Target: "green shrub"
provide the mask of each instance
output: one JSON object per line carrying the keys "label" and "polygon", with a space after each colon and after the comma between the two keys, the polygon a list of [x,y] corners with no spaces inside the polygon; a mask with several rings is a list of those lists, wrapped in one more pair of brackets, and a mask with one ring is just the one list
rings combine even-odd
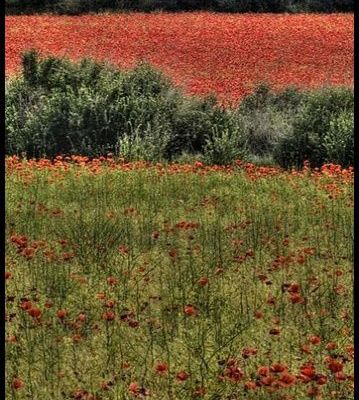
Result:
{"label": "green shrub", "polygon": [[166,158],[167,147],[170,140],[170,135],[161,129],[154,129],[148,124],[147,128],[139,126],[130,134],[126,134],[118,140],[118,149],[116,149],[116,153],[127,161],[137,161],[141,160],[148,161],[164,161]]}
{"label": "green shrub", "polygon": [[23,55],[23,74],[6,82],[5,120],[6,124],[6,154],[24,154],[28,157],[54,157],[59,154],[78,154],[90,156],[99,156],[110,152],[130,160],[143,159],[154,161],[161,160],[173,161],[185,154],[189,157],[202,155],[208,163],[226,164],[237,158],[247,157],[260,163],[272,159],[284,167],[301,166],[307,158],[314,166],[326,162],[339,162],[344,165],[353,164],[353,93],[352,89],[334,88],[309,92],[300,92],[292,87],[277,94],[267,86],[261,84],[254,93],[245,98],[237,108],[224,108],[219,106],[214,96],[203,99],[185,95],[160,72],[145,63],[141,63],[131,71],[119,70],[106,64],[86,59],[76,63],[60,58],[50,57],[41,59],[35,51]]}
{"label": "green shrub", "polygon": [[234,129],[226,128],[221,130],[215,126],[211,135],[206,138],[206,143],[204,147],[204,161],[209,164],[226,165],[230,164],[237,159],[243,159],[246,155],[246,145],[244,136],[238,127]]}
{"label": "green shrub", "polygon": [[[282,138],[275,150],[275,158],[278,163],[284,167],[297,166],[301,166],[305,160],[309,160],[312,166],[319,166],[326,162],[331,161],[331,155],[336,154],[350,154],[350,150],[342,152],[342,141],[335,142],[332,138],[338,137],[341,133],[332,133],[339,128],[344,132],[346,137],[345,141],[349,147],[354,133],[349,120],[352,119],[352,115],[354,104],[354,98],[352,90],[347,88],[328,88],[321,90],[308,93],[303,100],[303,105],[298,115],[293,124],[293,133]],[[341,163],[346,164],[351,163],[351,159],[342,158]]]}
{"label": "green shrub", "polygon": [[[50,57],[41,60],[36,52],[30,52],[23,56],[23,75],[8,83],[6,91],[6,140],[7,152],[14,154],[26,153],[30,157],[53,157],[60,153],[96,156],[110,152],[118,152],[120,146],[128,148],[129,143],[141,143],[142,150],[146,148],[154,159],[164,158],[170,159],[183,152],[195,153],[202,152],[206,137],[211,131],[214,124],[224,128],[228,126],[229,112],[218,107],[214,98],[202,100],[185,96],[177,89],[158,71],[143,62],[131,71],[121,71],[104,64],[85,59],[77,64],[65,59]],[[153,150],[149,151],[149,143],[153,139]],[[158,155],[152,154],[156,148]]]}
{"label": "green shrub", "polygon": [[346,166],[354,164],[354,112],[349,110],[348,111],[344,111],[330,121],[330,126],[329,130],[325,136],[323,141],[323,145],[326,153],[326,162],[332,162]]}

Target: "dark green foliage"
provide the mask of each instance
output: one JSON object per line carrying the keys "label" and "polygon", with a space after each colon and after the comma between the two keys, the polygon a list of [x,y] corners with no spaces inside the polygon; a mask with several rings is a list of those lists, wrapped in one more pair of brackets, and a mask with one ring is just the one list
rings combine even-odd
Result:
{"label": "dark green foliage", "polygon": [[161,73],[143,62],[133,70],[125,71],[87,59],[74,63],[66,59],[51,57],[41,59],[35,51],[24,54],[22,75],[6,83],[6,153],[11,154],[25,154],[29,157],[54,157],[59,154],[77,154],[91,156],[105,155],[109,152],[131,159],[144,158],[150,160],[173,160],[184,155],[202,154],[208,163],[228,163],[239,157],[257,161],[273,159],[283,167],[300,166],[308,159],[314,166],[327,162],[335,162],[345,165],[353,164],[353,90],[343,88],[333,88],[301,93],[297,88],[289,88],[279,93],[272,92],[267,85],[262,85],[252,94],[246,97],[236,109],[226,109],[218,105],[214,96],[202,99],[191,96],[186,96]]}
{"label": "dark green foliage", "polygon": [[301,109],[293,124],[293,133],[282,138],[275,152],[275,158],[277,162],[286,167],[302,165],[304,160],[309,160],[313,166],[319,166],[326,162],[331,162],[335,161],[344,165],[348,165],[353,163],[353,117],[354,99],[352,90],[346,88],[328,89],[313,92],[306,95]]}
{"label": "dark green foliage", "polygon": [[114,152],[118,153],[118,147],[122,139],[133,136],[140,138],[142,134],[148,139],[152,132],[157,139],[162,136],[169,138],[163,154],[157,156],[171,159],[174,155],[184,152],[201,152],[205,142],[205,137],[211,134],[213,126],[225,127],[230,113],[215,106],[215,99],[201,100],[184,96],[178,89],[174,89],[170,83],[163,75],[146,64],[141,64],[131,72],[120,71],[100,63],[85,59],[78,64],[73,63],[68,60],[51,57],[39,60],[37,53],[31,52],[23,55],[23,75],[8,84],[6,94],[6,119],[7,153],[25,153],[30,157],[48,156],[52,157],[60,153],[67,154],[74,153],[92,156]]}
{"label": "dark green foliage", "polygon": [[27,0],[26,2],[22,0],[5,0],[5,8],[7,13],[11,14],[15,14],[39,12],[51,12],[69,14],[78,14],[88,12],[133,10],[142,11],[150,11],[159,10],[176,11],[207,10],[227,12],[326,12],[354,12],[354,0]]}

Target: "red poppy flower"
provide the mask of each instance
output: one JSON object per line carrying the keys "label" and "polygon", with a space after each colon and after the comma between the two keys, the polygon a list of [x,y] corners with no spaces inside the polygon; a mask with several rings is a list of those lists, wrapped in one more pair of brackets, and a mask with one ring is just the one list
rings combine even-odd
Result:
{"label": "red poppy flower", "polygon": [[309,340],[311,344],[316,345],[320,344],[321,342],[321,340],[319,336],[314,335],[310,337],[309,336]]}
{"label": "red poppy flower", "polygon": [[18,390],[24,387],[24,383],[23,382],[20,378],[16,377],[15,377],[12,382],[11,386],[13,390]]}
{"label": "red poppy flower", "polygon": [[63,319],[67,316],[68,313],[67,310],[63,309],[59,310],[57,312],[57,317],[62,320]]}
{"label": "red poppy flower", "polygon": [[285,365],[279,363],[275,363],[270,366],[270,371],[275,373],[279,373],[284,371],[288,369],[287,368]]}
{"label": "red poppy flower", "polygon": [[81,322],[84,322],[85,321],[87,317],[86,318],[86,314],[82,313],[80,313],[77,319]]}
{"label": "red poppy flower", "polygon": [[184,307],[184,313],[189,316],[194,316],[198,314],[198,311],[195,306],[194,306],[190,304],[189,304]]}
{"label": "red poppy flower", "polygon": [[209,279],[206,277],[202,277],[197,281],[199,282],[197,282],[199,286],[203,287],[207,285],[209,283]]}
{"label": "red poppy flower", "polygon": [[42,312],[39,308],[35,307],[32,308],[28,310],[28,314],[32,317],[37,319],[41,317],[42,313]]}
{"label": "red poppy flower", "polygon": [[188,379],[189,375],[186,371],[181,371],[176,375],[176,379],[181,382],[186,381]]}
{"label": "red poppy flower", "polygon": [[25,300],[21,302],[20,307],[24,310],[28,310],[32,308],[32,302],[27,300]]}
{"label": "red poppy flower", "polygon": [[327,383],[328,380],[326,376],[321,374],[317,374],[319,375],[316,375],[315,380],[316,378],[316,383],[319,385],[323,385]]}
{"label": "red poppy flower", "polygon": [[252,348],[244,348],[242,351],[242,357],[245,358],[245,359],[251,357],[249,356],[253,356],[256,355],[258,351],[256,350],[258,349]]}
{"label": "red poppy flower", "polygon": [[257,386],[255,381],[249,381],[244,384],[244,388],[247,390],[252,390],[256,389]]}
{"label": "red poppy flower", "polygon": [[326,346],[326,350],[330,351],[336,349],[337,345],[333,342],[329,342]]}
{"label": "red poppy flower", "polygon": [[279,381],[281,384],[281,386],[286,387],[293,385],[296,381],[296,377],[286,372],[283,372],[280,376]]}
{"label": "red poppy flower", "polygon": [[314,365],[310,363],[305,363],[300,369],[301,374],[311,379],[315,377],[316,371]]}
{"label": "red poppy flower", "polygon": [[168,365],[166,363],[162,362],[158,363],[155,367],[155,371],[160,374],[163,375],[163,374],[167,374],[168,370]]}
{"label": "red poppy flower", "polygon": [[258,368],[257,373],[258,375],[263,376],[268,376],[270,373],[269,367],[263,366],[262,366]]}
{"label": "red poppy flower", "polygon": [[106,321],[113,321],[115,318],[115,313],[111,311],[107,311],[102,314],[102,319],[104,319]]}
{"label": "red poppy flower", "polygon": [[336,373],[342,371],[344,366],[343,365],[341,362],[331,359],[328,363],[327,366],[330,370],[331,372]]}
{"label": "red poppy flower", "polygon": [[115,300],[107,300],[104,305],[105,305],[105,307],[109,308],[113,308],[115,304]]}

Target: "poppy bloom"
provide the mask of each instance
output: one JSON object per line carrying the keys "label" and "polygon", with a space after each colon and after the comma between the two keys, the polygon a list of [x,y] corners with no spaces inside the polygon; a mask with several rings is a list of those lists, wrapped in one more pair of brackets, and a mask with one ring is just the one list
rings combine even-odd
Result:
{"label": "poppy bloom", "polygon": [[27,300],[25,300],[21,302],[20,307],[21,308],[24,310],[28,310],[32,308],[32,302]]}
{"label": "poppy bloom", "polygon": [[104,305],[105,305],[105,307],[109,308],[113,308],[115,304],[115,301],[113,300],[107,300]]}
{"label": "poppy bloom", "polygon": [[310,337],[309,338],[309,342],[314,345],[317,345],[321,343],[321,340],[319,336],[314,335]]}
{"label": "poppy bloom", "polygon": [[260,383],[265,386],[272,386],[270,385],[274,382],[274,378],[270,375],[269,376],[265,376],[260,379]]}
{"label": "poppy bloom", "polygon": [[168,365],[166,363],[162,362],[158,363],[155,367],[155,371],[160,374],[162,375],[167,374],[168,370]]}
{"label": "poppy bloom", "polygon": [[115,313],[111,311],[107,311],[102,314],[102,319],[104,319],[106,321],[113,321],[115,318]]}
{"label": "poppy bloom", "polygon": [[132,319],[128,321],[128,325],[133,328],[135,328],[139,326],[139,322],[136,320],[132,320]]}
{"label": "poppy bloom", "polygon": [[184,313],[189,316],[194,316],[198,314],[198,311],[195,306],[194,306],[190,304],[189,304],[184,307]]}
{"label": "poppy bloom", "polygon": [[333,373],[341,372],[342,371],[344,366],[343,365],[341,362],[331,359],[327,364],[328,369]]}
{"label": "poppy bloom", "polygon": [[82,336],[78,334],[76,334],[72,336],[72,340],[74,343],[78,343],[81,342],[82,338]]}
{"label": "poppy bloom", "polygon": [[32,317],[37,319],[41,317],[42,313],[42,312],[39,308],[35,307],[32,308],[28,310],[28,314]]}
{"label": "poppy bloom", "polygon": [[258,375],[263,376],[267,376],[271,373],[270,372],[269,368],[265,366],[262,366],[258,368],[257,373]]}
{"label": "poppy bloom", "polygon": [[290,301],[294,304],[303,304],[305,301],[303,297],[299,294],[298,293],[294,293],[290,295]]}
{"label": "poppy bloom", "polygon": [[26,248],[22,250],[21,255],[25,257],[25,258],[29,260],[32,259],[35,253],[35,249],[31,247],[27,248]]}
{"label": "poppy bloom", "polygon": [[57,312],[57,317],[62,320],[63,319],[67,316],[68,313],[67,310],[63,309],[59,310]]}
{"label": "poppy bloom", "polygon": [[306,344],[305,344],[301,347],[301,351],[306,354],[311,354],[310,346]]}
{"label": "poppy bloom", "polygon": [[300,369],[300,373],[305,377],[307,377],[311,379],[315,377],[316,371],[314,365],[310,363],[305,363]]}
{"label": "poppy bloom", "polygon": [[270,366],[270,371],[275,373],[279,373],[284,371],[288,369],[287,368],[285,365],[279,363],[275,363]]}
{"label": "poppy bloom", "polygon": [[286,372],[283,372],[280,376],[279,381],[281,386],[284,387],[288,387],[292,385],[296,382],[296,377]]}
{"label": "poppy bloom", "polygon": [[207,285],[209,281],[210,280],[206,277],[202,277],[197,281],[199,282],[197,282],[199,286],[203,287]]}
{"label": "poppy bloom", "polygon": [[16,343],[17,341],[17,339],[15,335],[11,335],[7,337],[6,340],[7,343]]}
{"label": "poppy bloom", "polygon": [[147,396],[151,393],[146,388],[142,387],[139,386],[137,382],[131,382],[128,389],[129,393],[135,396],[135,397],[140,396]]}
{"label": "poppy bloom", "polygon": [[328,351],[336,349],[337,345],[333,342],[329,342],[326,346],[325,348],[327,349],[325,350],[329,350]]}
{"label": "poppy bloom", "polygon": [[255,381],[249,381],[244,384],[244,388],[247,390],[252,390],[256,389],[257,386]]}
{"label": "poppy bloom", "polygon": [[189,375],[186,371],[180,371],[176,376],[176,380],[180,381],[181,382],[186,381],[188,379]]}
{"label": "poppy bloom", "polygon": [[24,383],[23,382],[20,378],[16,377],[15,377],[12,382],[11,386],[13,390],[18,390],[24,387]]}
{"label": "poppy bloom", "polygon": [[84,322],[85,321],[87,317],[86,318],[86,314],[82,313],[80,313],[77,319],[81,322]]}
{"label": "poppy bloom", "polygon": [[257,349],[253,348],[244,348],[242,351],[242,357],[245,358],[245,359],[251,357],[249,356],[253,356],[257,354]]}
{"label": "poppy bloom", "polygon": [[130,394],[136,395],[140,393],[140,388],[137,382],[131,382],[129,385],[128,390]]}
{"label": "poppy bloom", "polygon": [[298,283],[294,282],[290,284],[288,288],[288,292],[291,293],[299,293],[300,291],[300,285]]}
{"label": "poppy bloom", "polygon": [[227,378],[233,382],[239,382],[242,378],[244,374],[244,373],[241,368],[240,368],[236,365],[232,365],[234,366],[230,366],[225,369],[225,374],[226,378]]}
{"label": "poppy bloom", "polygon": [[328,380],[326,376],[321,374],[317,374],[319,375],[316,375],[315,380],[316,378],[316,383],[319,385],[323,385],[327,383]]}

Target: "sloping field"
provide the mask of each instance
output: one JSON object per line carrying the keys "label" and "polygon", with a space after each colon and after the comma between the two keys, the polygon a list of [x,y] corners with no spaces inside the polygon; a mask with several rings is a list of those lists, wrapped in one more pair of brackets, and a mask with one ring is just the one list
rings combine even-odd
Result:
{"label": "sloping field", "polygon": [[39,49],[45,54],[66,55],[74,59],[87,56],[108,60],[118,65],[128,67],[144,58],[171,76],[174,82],[186,88],[190,93],[201,94],[215,92],[221,99],[236,100],[253,89],[260,82],[266,82],[278,88],[293,84],[302,87],[313,87],[325,85],[353,85],[353,15],[347,14],[315,15],[272,15],[191,13],[181,14],[137,14],[69,16],[16,16],[6,17],[6,70],[8,74],[15,72],[19,65],[21,51],[31,48]]}

